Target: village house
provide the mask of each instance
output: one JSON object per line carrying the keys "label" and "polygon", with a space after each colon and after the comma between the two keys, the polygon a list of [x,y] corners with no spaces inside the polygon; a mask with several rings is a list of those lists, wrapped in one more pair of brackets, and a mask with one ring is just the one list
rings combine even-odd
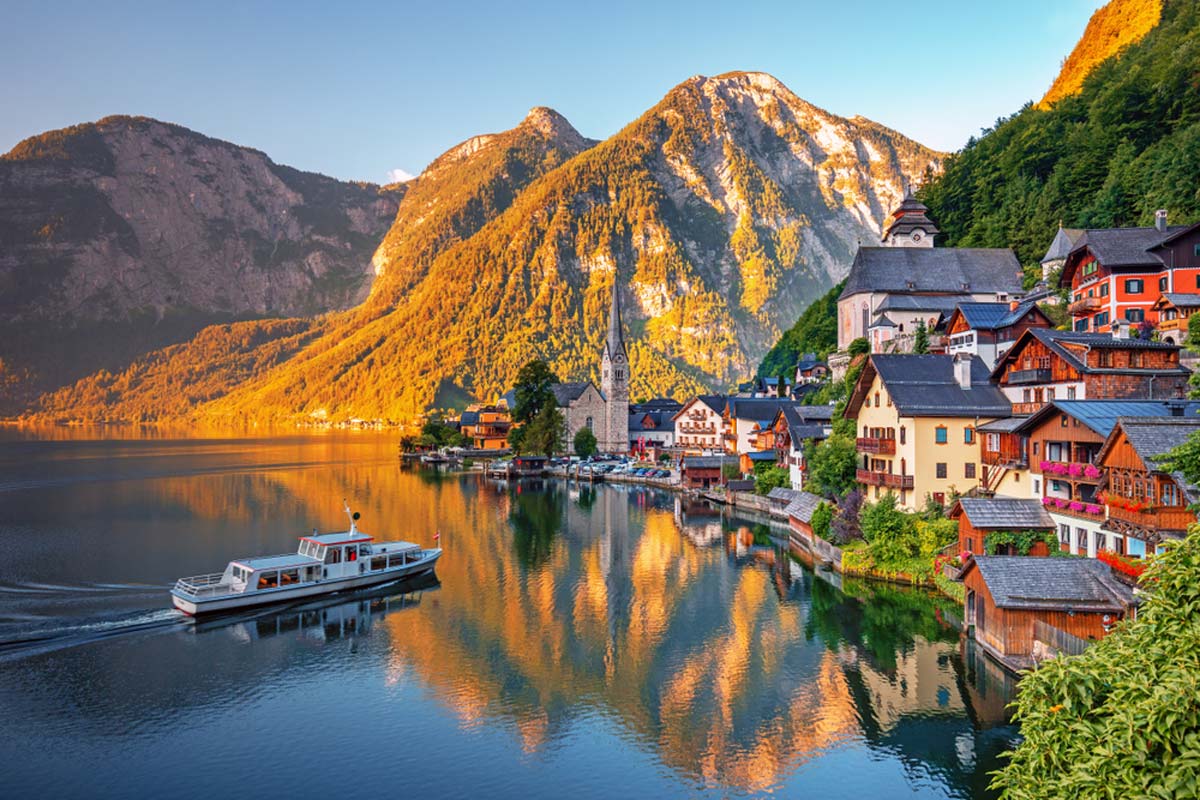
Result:
{"label": "village house", "polygon": [[1042,274],[1042,281],[1050,281],[1063,267],[1070,252],[1084,233],[1083,229],[1073,229],[1063,228],[1060,222],[1058,230],[1041,262]]}
{"label": "village house", "polygon": [[803,537],[806,545],[810,542],[813,535],[811,524],[813,513],[823,500],[820,496],[804,491],[798,491],[793,496],[791,500],[784,510],[785,515],[793,532],[798,533]]}
{"label": "village house", "polygon": [[1184,345],[1188,336],[1188,324],[1190,317],[1200,309],[1200,293],[1189,293],[1169,292],[1161,295],[1152,307],[1152,312],[1157,321],[1157,328],[1161,340],[1171,344]]}
{"label": "village house", "polygon": [[737,459],[719,455],[710,455],[700,456],[688,455],[683,458],[681,464],[681,485],[686,489],[706,490],[724,484],[723,469],[725,465],[737,466]]}
{"label": "village house", "polygon": [[1124,327],[1120,335],[1070,332],[1030,327],[997,362],[992,372],[992,378],[1012,403],[1014,415],[1030,415],[1046,403],[1059,399],[1170,399],[1184,396],[1190,372],[1180,364],[1180,347],[1168,343],[1126,337]]}
{"label": "village house", "polygon": [[1160,551],[1164,541],[1182,538],[1197,518],[1187,506],[1200,500],[1200,492],[1180,472],[1168,472],[1158,463],[1159,459],[1200,431],[1200,417],[1119,417],[1095,460],[1103,472],[1102,491],[1108,514],[1103,529],[1124,538],[1126,556],[1140,557]]}
{"label": "village house", "polygon": [[981,360],[972,356],[876,354],[868,359],[845,408],[845,417],[856,421],[859,465],[856,478],[869,499],[876,500],[889,491],[897,494],[900,506],[911,511],[920,509],[929,497],[943,506],[953,494],[962,494],[978,485],[980,477],[976,426],[1011,414],[1010,405],[1000,390],[988,381],[988,371]]}
{"label": "village house", "polygon": [[1083,641],[1102,639],[1117,622],[1134,611],[1133,589],[1114,577],[1109,566],[1094,559],[1081,559],[978,555],[968,560],[961,573],[966,596],[965,610],[966,622],[976,642],[987,654],[1014,671],[1032,666],[1036,640],[1055,642],[1062,633]]}
{"label": "village house", "polygon": [[945,329],[946,343],[945,351],[949,354],[965,353],[979,356],[989,369],[993,368],[999,357],[1009,349],[1027,328],[1053,328],[1051,320],[1033,303],[1022,303],[1011,301],[1007,303],[959,303],[946,320],[939,320],[938,327]]}
{"label": "village house", "polygon": [[788,467],[790,486],[794,489],[801,489],[806,478],[806,464],[804,458],[804,444],[809,441],[821,442],[832,433],[832,416],[834,410],[832,406],[809,406],[798,404],[786,404],[779,409],[766,431],[760,431],[756,439],[756,446],[760,449],[772,449],[777,455],[777,464]]}
{"label": "village house", "polygon": [[1022,290],[1022,270],[1011,249],[934,248],[932,240],[937,228],[928,217],[927,208],[909,195],[886,224],[882,247],[859,247],[838,302],[838,349],[844,351],[855,338],[870,337],[871,327],[879,321],[882,325],[874,334],[882,349],[883,342],[904,337],[909,343],[920,321],[931,328],[940,315],[949,313],[957,302],[1006,302],[1019,296]]}
{"label": "village house", "polygon": [[801,356],[796,366],[793,381],[794,385],[821,383],[829,377],[829,366],[825,361],[818,359],[815,353],[809,353]]}
{"label": "village house", "polygon": [[994,420],[980,425],[977,429],[981,462],[980,493],[1025,498],[1037,496],[1028,475],[1028,440],[1024,435],[1017,433],[1017,429],[1029,418],[1016,416]]}
{"label": "village house", "polygon": [[[1055,532],[1055,524],[1047,511],[1038,500],[1028,498],[984,497],[962,497],[956,502],[949,515],[959,523],[959,552],[980,555],[988,555],[989,534],[1036,532],[1049,534]],[[1048,556],[1051,551],[1046,541],[1035,541],[1028,553],[1017,553],[1012,542],[993,547],[994,555],[1015,555]]]}
{"label": "village house", "polygon": [[719,454],[724,452],[724,427],[723,414],[728,399],[723,395],[700,395],[684,403],[681,409],[673,415],[672,420],[674,427],[674,441],[675,447],[696,455]]}
{"label": "village house", "polygon": [[1113,324],[1123,321],[1136,325],[1144,321],[1155,322],[1154,305],[1163,293],[1193,293],[1200,289],[1200,224],[1185,226],[1167,226],[1167,211],[1161,210],[1156,213],[1155,227],[1096,229],[1085,230],[1068,255],[1059,278],[1059,286],[1069,287],[1071,300],[1068,310],[1074,319],[1074,331],[1107,332]]}
{"label": "village house", "polygon": [[460,415],[459,431],[467,440],[472,449],[486,451],[507,449],[508,445],[507,437],[512,425],[510,416],[506,407],[497,405],[474,405],[469,407]]}
{"label": "village house", "polygon": [[756,441],[759,433],[768,431],[778,410],[787,405],[791,405],[793,401],[786,399],[754,398],[741,398],[735,397],[729,399],[723,411],[722,418],[725,451],[730,454],[742,455],[757,450]]}
{"label": "village house", "polygon": [[682,403],[666,398],[659,398],[643,403],[631,404],[629,408],[629,452],[640,452],[673,448],[675,444],[675,427],[673,416],[682,409]]}

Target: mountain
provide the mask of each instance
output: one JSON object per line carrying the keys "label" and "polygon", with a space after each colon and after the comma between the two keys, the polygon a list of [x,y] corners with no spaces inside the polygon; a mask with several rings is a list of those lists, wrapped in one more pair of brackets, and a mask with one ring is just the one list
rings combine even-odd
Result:
{"label": "mountain", "polygon": [[[1155,209],[1168,209],[1173,224],[1200,220],[1200,114],[1200,6],[1192,0],[1168,0],[1162,4],[1161,21],[1142,38],[1094,67],[1076,94],[1063,97],[1047,110],[1027,106],[947,159],[944,172],[918,192],[943,232],[945,245],[985,247],[1012,246],[1025,266],[1037,265],[1060,222],[1069,227],[1103,227],[1153,224]],[[1122,0],[1116,0],[1105,9],[1130,7]]]}
{"label": "mountain", "polygon": [[[726,385],[744,374],[805,305],[843,277],[858,241],[877,241],[880,221],[909,185],[940,165],[940,155],[864,118],[842,119],[806,103],[769,75],[735,72],[713,78],[695,77],[674,88],[662,101],[613,137],[583,151],[531,182],[505,210],[470,236],[441,251],[417,274],[400,270],[402,287],[388,313],[319,343],[205,410],[218,417],[400,418],[469,396],[486,397],[506,389],[523,362],[545,356],[563,379],[596,378],[597,354],[613,284],[622,294],[633,365],[634,395],[683,394]],[[387,293],[389,269],[384,267],[374,292]],[[420,180],[401,205],[400,218],[420,188]]]}
{"label": "mountain", "polygon": [[207,323],[253,316],[310,315],[355,305],[366,297],[372,280],[371,255],[393,220],[406,187],[350,183],[276,164],[261,152],[204,136],[179,126],[140,117],[116,116],[25,139],[0,160],[0,385],[45,388],[104,366],[118,367],[140,352],[191,336]]}
{"label": "mountain", "polygon": [[1114,0],[1092,15],[1081,38],[1065,61],[1053,84],[1038,104],[1038,108],[1047,109],[1061,98],[1079,93],[1085,79],[1097,65],[1117,54],[1125,47],[1141,39],[1160,22],[1163,0]]}
{"label": "mountain", "polygon": [[[512,131],[470,139],[445,153],[408,186],[393,225],[371,260],[377,274],[368,300],[356,309],[327,317],[299,350],[196,413],[206,420],[404,419],[429,407],[454,405],[505,390],[526,359],[545,356],[563,379],[597,378],[597,357],[613,285],[622,293],[636,395],[683,394],[724,386],[743,376],[806,305],[843,277],[858,242],[878,241],[880,223],[908,187],[939,168],[941,155],[863,117],[841,118],[808,104],[767,74],[732,73],[688,79],[619,133],[598,144],[584,138],[553,110],[536,108]],[[106,375],[108,392],[82,386],[72,397],[108,397],[99,407],[52,401],[42,407],[52,416],[132,417],[131,399],[147,381],[159,386],[200,367],[185,347],[166,358],[141,358],[126,376]],[[179,409],[141,406],[139,416],[173,416]]]}

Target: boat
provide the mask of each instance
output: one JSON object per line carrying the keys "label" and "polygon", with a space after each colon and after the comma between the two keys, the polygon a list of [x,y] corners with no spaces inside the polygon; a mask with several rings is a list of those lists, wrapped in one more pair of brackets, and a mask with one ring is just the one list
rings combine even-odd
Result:
{"label": "boat", "polygon": [[174,607],[186,614],[196,616],[312,597],[369,586],[374,586],[433,571],[442,550],[404,541],[380,542],[357,530],[358,512],[351,513],[347,505],[350,526],[348,531],[301,536],[297,553],[240,558],[230,562],[223,572],[180,578],[171,590]]}

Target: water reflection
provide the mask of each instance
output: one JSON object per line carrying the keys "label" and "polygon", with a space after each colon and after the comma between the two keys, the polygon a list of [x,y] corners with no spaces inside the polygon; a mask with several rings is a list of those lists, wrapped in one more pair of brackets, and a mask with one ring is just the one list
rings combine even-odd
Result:
{"label": "water reflection", "polygon": [[[313,442],[208,443],[137,456],[125,453],[105,465],[100,449],[76,455],[119,476],[99,489],[66,459],[49,458],[33,471],[75,482],[0,494],[7,547],[17,526],[43,534],[39,553],[115,549],[116,554],[49,571],[20,544],[1,582],[20,587],[50,576],[61,586],[137,580],[156,585],[241,553],[292,549],[296,537],[348,495],[363,513],[364,529],[428,543],[436,530],[446,551],[436,570],[441,584],[196,625],[127,643],[96,643],[29,657],[11,669],[0,666],[0,713],[19,713],[57,730],[104,729],[119,715],[139,720],[207,719],[226,702],[252,703],[291,719],[293,693],[334,692],[333,682],[420,686],[420,696],[406,695],[405,718],[434,728],[441,712],[454,721],[453,742],[476,766],[438,775],[443,795],[485,790],[472,768],[494,776],[514,774],[513,755],[489,738],[501,734],[548,777],[556,764],[657,763],[666,773],[629,768],[589,778],[598,794],[690,794],[709,787],[720,794],[813,788],[835,797],[851,792],[984,797],[985,774],[1012,736],[1002,710],[1012,691],[960,643],[953,604],[929,593],[817,574],[789,557],[768,520],[742,517],[637,486],[569,487],[558,482],[492,482],[477,474],[453,475],[400,468],[391,442],[330,437]],[[42,599],[20,600],[21,617],[63,618],[72,607]],[[282,741],[249,742],[260,761],[286,763]],[[131,746],[119,738],[87,740],[88,756],[102,759],[106,748]],[[356,720],[366,734],[384,735],[393,723]],[[88,615],[103,615],[111,600],[91,600]],[[0,758],[21,749],[0,733]],[[373,693],[370,701],[383,710],[396,700]],[[39,687],[37,704],[23,701],[27,685]],[[495,794],[530,794],[523,782]],[[579,755],[581,729],[592,743]],[[0,613],[13,604],[0,593]]]}

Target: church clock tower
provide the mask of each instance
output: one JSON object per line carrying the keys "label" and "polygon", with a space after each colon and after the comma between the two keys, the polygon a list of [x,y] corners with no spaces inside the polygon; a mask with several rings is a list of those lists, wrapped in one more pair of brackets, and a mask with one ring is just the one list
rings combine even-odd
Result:
{"label": "church clock tower", "polygon": [[619,291],[614,274],[608,333],[602,354],[601,369],[601,390],[605,398],[605,426],[597,438],[600,451],[612,453],[626,453],[629,448],[628,412],[630,368],[627,350],[623,338],[620,310]]}

